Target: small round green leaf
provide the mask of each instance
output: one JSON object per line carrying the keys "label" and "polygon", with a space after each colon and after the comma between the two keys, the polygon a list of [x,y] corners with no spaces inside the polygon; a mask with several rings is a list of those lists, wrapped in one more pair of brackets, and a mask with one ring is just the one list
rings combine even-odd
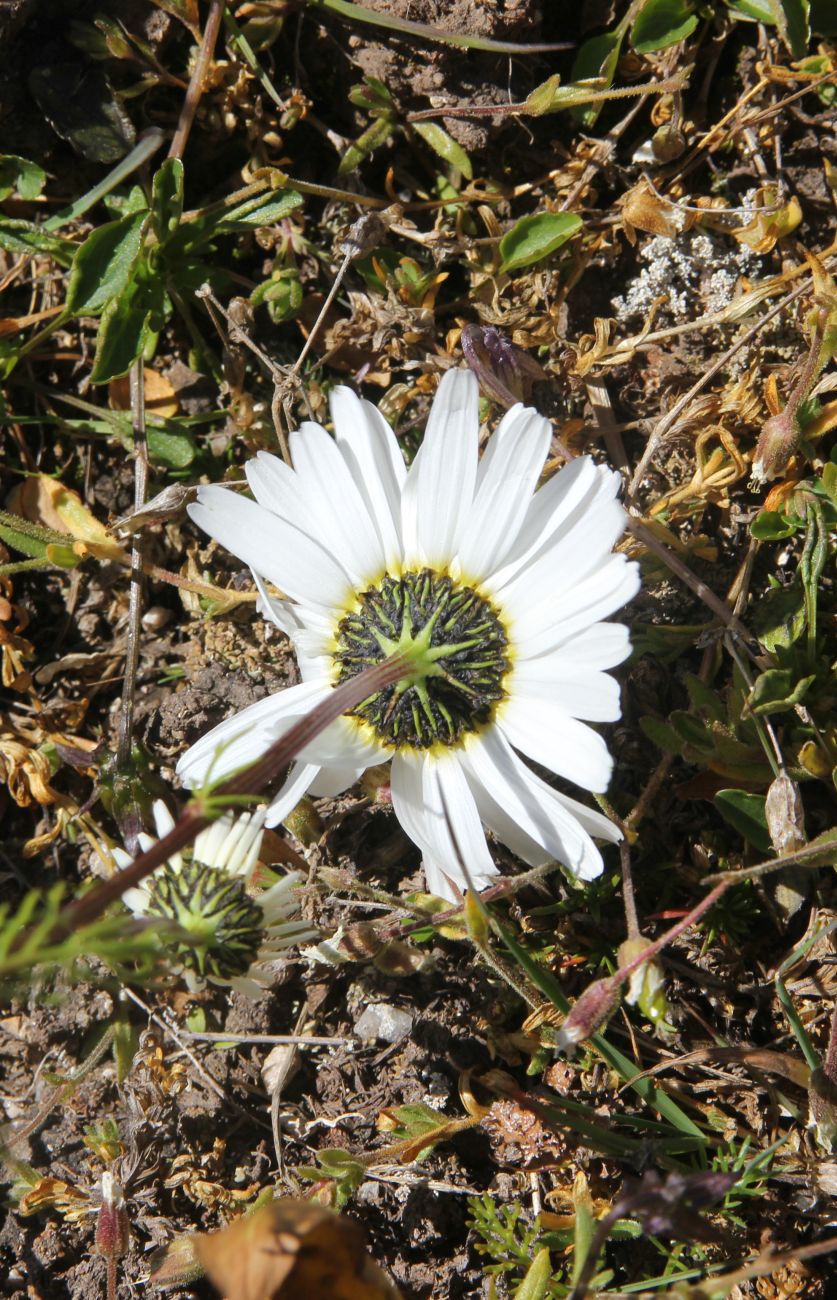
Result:
{"label": "small round green leaf", "polygon": [[648,0],[639,13],[632,26],[631,43],[637,52],[646,53],[664,49],[688,37],[698,24],[698,19],[689,0]]}
{"label": "small round green leaf", "polygon": [[765,796],[737,789],[726,789],[718,792],[714,797],[713,802],[717,810],[731,826],[761,853],[768,854],[772,849],[765,811]]}
{"label": "small round green leaf", "polygon": [[502,261],[500,271],[505,272],[534,264],[548,256],[559,248],[581,228],[583,220],[575,213],[552,213],[544,212],[522,218],[501,238],[499,249]]}

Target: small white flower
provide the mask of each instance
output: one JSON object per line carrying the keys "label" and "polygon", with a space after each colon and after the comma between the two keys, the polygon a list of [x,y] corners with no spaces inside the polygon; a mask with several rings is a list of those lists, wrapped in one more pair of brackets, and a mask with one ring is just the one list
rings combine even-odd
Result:
{"label": "small white flower", "polygon": [[[140,919],[166,920],[177,924],[189,936],[181,941],[174,940],[177,959],[188,987],[195,990],[208,981],[256,997],[270,981],[270,972],[262,968],[284,955],[289,947],[316,938],[319,932],[297,917],[296,886],[302,878],[298,873],[290,873],[264,891],[253,893],[250,888],[264,833],[265,808],[240,816],[227,813],[199,834],[190,853],[176,853],[139,886],[125,891],[122,901]],[[160,800],[153,805],[156,829],[161,838],[175,825],[165,805]],[[130,854],[118,849],[113,854],[120,868],[132,862]],[[156,842],[152,836],[140,834],[140,845],[145,852]]]}
{"label": "small white flower", "polygon": [[[333,796],[351,786],[367,767],[390,761],[394,813],[423,853],[428,891],[454,901],[465,884],[445,811],[477,889],[498,873],[485,839],[484,824],[530,866],[556,860],[577,878],[590,879],[603,870],[592,836],[615,843],[620,834],[607,818],[551,788],[526,765],[520,754],[589,791],[606,791],[613,765],[604,740],[586,722],[610,722],[620,717],[619,686],[606,672],[630,653],[626,627],[601,622],[637,593],[638,566],[610,552],[625,527],[616,474],[582,456],[535,491],[550,446],[550,425],[536,411],[517,405],[507,413],[479,459],[478,383],[469,371],[451,370],[440,383],[420,450],[408,472],[391,428],[375,407],[342,386],[331,395],[335,436],[308,422],[290,436],[294,468],[263,452],[246,465],[254,502],[220,486],[203,487],[189,513],[198,525],[252,568],[267,616],[292,639],[303,681],[250,706],[201,738],[180,760],[177,773],[191,787],[249,764],[340,684],[399,647],[412,661],[412,672],[335,722],[303,750],[268,812],[268,825],[282,821],[304,793]],[[270,597],[264,583],[274,583],[285,599]]]}

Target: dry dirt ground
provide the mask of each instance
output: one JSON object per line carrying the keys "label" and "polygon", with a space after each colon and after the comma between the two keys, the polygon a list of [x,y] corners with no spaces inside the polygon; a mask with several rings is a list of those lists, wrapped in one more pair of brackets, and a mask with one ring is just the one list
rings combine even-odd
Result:
{"label": "dry dirt ground", "polygon": [[[784,407],[824,312],[837,335],[830,278],[835,212],[834,47],[826,29],[793,54],[777,29],[739,18],[721,2],[702,5],[684,39],[657,50],[623,43],[613,85],[675,89],[539,115],[509,111],[554,74],[571,83],[575,50],[514,54],[454,46],[303,4],[229,4],[184,153],[187,210],[204,209],[240,190],[260,167],[279,167],[298,182],[303,203],[281,219],[211,239],[198,269],[169,267],[169,301],[145,355],[150,410],[166,415],[151,450],[151,492],[230,477],[307,413],[299,390],[273,383],[295,360],[342,263],[345,234],[368,204],[383,217],[347,273],[301,373],[308,404],[324,420],[330,386],[346,381],[384,407],[409,458],[417,448],[438,376],[462,355],[465,326],[492,327],[543,367],[529,393],[556,428],[549,471],[582,449],[622,471],[633,514],[648,531],[624,543],[643,564],[643,590],[627,611],[635,652],[620,671],[624,718],[606,733],[617,764],[608,803],[629,824],[631,864],[641,931],[655,939],[709,891],[704,878],[784,851],[764,816],[777,753],[800,792],[807,841],[834,826],[837,707],[833,687],[833,372],[828,358],[806,398],[804,438],[765,484],[750,477],[762,425]],[[363,1227],[370,1252],[408,1298],[513,1295],[540,1245],[550,1248],[551,1272],[539,1295],[568,1295],[580,1215],[604,1216],[631,1177],[748,1169],[737,1189],[700,1219],[642,1232],[636,1206],[605,1252],[602,1295],[654,1282],[654,1294],[719,1295],[687,1288],[710,1271],[745,1269],[723,1294],[772,1298],[834,1295],[832,1256],[809,1251],[834,1231],[837,1164],[809,1129],[802,1051],[771,977],[807,935],[825,931],[786,974],[790,1008],[824,1056],[834,1000],[832,866],[741,883],[664,951],[665,1029],[637,1005],[617,1010],[607,1036],[637,1071],[660,1067],[659,1085],[697,1129],[698,1139],[624,1086],[612,1063],[586,1047],[571,1062],[553,1051],[550,1026],[526,1020],[543,997],[498,940],[498,966],[484,962],[459,923],[421,924],[400,903],[421,887],[420,860],[381,793],[368,784],[308,807],[268,842],[269,861],[303,868],[306,916],[326,934],[350,931],[338,966],[289,958],[262,1001],[186,988],[163,969],[115,973],[96,955],[37,965],[6,980],[0,1044],[8,1213],[0,1235],[0,1294],[22,1300],[89,1300],[106,1294],[106,1261],[93,1248],[102,1171],[115,1169],[124,1188],[132,1236],[118,1264],[118,1296],[141,1295],[156,1252],[184,1233],[219,1228],[266,1192],[317,1197]],[[47,172],[40,196],[3,186],[0,208],[3,507],[47,523],[43,502],[9,497],[38,474],[63,483],[105,527],[133,509],[135,477],[124,383],[92,384],[99,320],[57,314],[68,294],[68,258],[15,235],[15,221],[38,227],[99,184],[146,128],[175,131],[197,46],[184,17],[206,21],[210,5],[117,0],[106,6],[14,0],[0,17],[2,150]],[[103,872],[95,844],[121,842],[141,799],[114,767],[129,632],[128,569],[116,555],[0,577],[2,893],[12,917],[29,889],[78,891]],[[144,528],[146,564],[133,734],[144,755],[139,789],[176,791],[175,760],[209,726],[297,679],[289,646],[253,610],[250,573],[195,530],[178,504]],[[492,904],[503,926],[570,999],[614,968],[626,927],[619,854],[610,849],[604,877],[580,893],[555,873]],[[369,0],[377,13],[493,41],[574,43],[615,31],[628,6]],[[524,216],[576,212],[582,232],[554,252],[502,271],[498,243]],[[472,1123],[420,1154],[388,1151],[416,1122],[416,1104]],[[75,245],[119,212],[98,201],[59,228]],[[204,278],[273,367],[272,373],[195,290]],[[443,136],[430,145],[411,115],[443,106]],[[205,1279],[179,1277],[167,1293],[179,1300],[216,1294]],[[148,183],[163,154],[117,186],[116,199]],[[273,1050],[266,1037],[302,1034],[333,1042]],[[342,1181],[318,1154],[336,1148],[348,1153]],[[369,129],[383,118],[391,127],[367,153]],[[774,527],[754,538],[752,521],[768,510]],[[488,425],[503,412],[484,384]],[[500,866],[513,877],[520,865],[498,845]],[[763,689],[753,715],[753,678],[772,672]],[[358,166],[337,171],[354,140]],[[283,1136],[279,1167],[270,1099]],[[221,1046],[190,1034],[229,1034]]]}

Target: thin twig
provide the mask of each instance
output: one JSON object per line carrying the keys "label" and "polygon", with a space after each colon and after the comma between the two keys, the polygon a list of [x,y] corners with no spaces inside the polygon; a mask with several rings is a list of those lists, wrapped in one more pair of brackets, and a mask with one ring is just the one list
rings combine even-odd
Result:
{"label": "thin twig", "polygon": [[[117,763],[122,770],[130,763],[133,734],[135,695],[141,634],[143,561],[144,539],[142,532],[136,532],[132,541],[126,657],[118,740]],[[130,395],[134,452],[134,510],[141,510],[146,501],[149,465],[145,422],[143,361],[141,356],[133,364],[130,371]],[[137,845],[129,844],[129,849],[134,850]]]}
{"label": "thin twig", "polygon": [[627,934],[630,939],[640,938],[641,934],[638,920],[632,874],[630,851],[630,847],[627,836],[623,836],[620,846],[620,863],[622,872],[623,892],[623,902],[625,914]]}
{"label": "thin twig", "polygon": [[210,6],[198,54],[186,93],[177,127],[169,151],[169,158],[182,158],[200,100],[203,94],[205,80],[215,49],[224,9],[224,0],[210,0]]}
{"label": "thin twig", "polygon": [[731,633],[738,637],[750,654],[749,647],[755,643],[755,638],[748,628],[737,617],[726,603],[710,588],[694,574],[673,550],[660,541],[650,528],[635,517],[631,515],[626,526],[627,530],[663,561],[703,602],[718,618]]}
{"label": "thin twig", "polygon": [[242,1034],[220,1032],[194,1032],[180,1029],[181,1037],[196,1041],[241,1044],[258,1044],[304,1046],[351,1046],[359,1042],[355,1037],[336,1036],[330,1037],[299,1034],[283,1035]]}
{"label": "thin twig", "polygon": [[[394,683],[405,673],[405,661],[397,656],[390,657],[337,686],[321,703],[302,718],[256,762],[218,786],[206,802],[199,797],[189,803],[173,828],[147,851],[137,856],[130,865],[96,886],[62,912],[50,935],[44,937],[43,942],[51,942],[93,921],[129,888],[133,888],[174,854],[193,842],[197,835],[225,810],[239,808],[243,797],[258,797],[274,778],[285,769],[295,756],[340,715],[354,708],[370,695]],[[25,934],[18,938],[18,944],[27,941]]]}
{"label": "thin twig", "polygon": [[265,1129],[269,1128],[262,1120],[226,1094],[224,1090],[183,1042],[180,1031],[175,1029],[170,1023],[156,1013],[134,992],[129,987],[124,986],[124,992],[148,1017],[156,1025],[175,1042],[178,1048],[190,1062],[205,1085],[220,1099],[250,1121]]}

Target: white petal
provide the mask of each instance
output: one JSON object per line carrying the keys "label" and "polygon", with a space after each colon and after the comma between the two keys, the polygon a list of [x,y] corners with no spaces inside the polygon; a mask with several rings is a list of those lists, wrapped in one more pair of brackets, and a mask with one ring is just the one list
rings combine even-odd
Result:
{"label": "white petal", "polygon": [[[503,809],[505,817],[514,821],[527,839],[541,845],[549,855],[582,879],[591,879],[602,872],[601,856],[586,831],[549,786],[534,774],[514,752],[497,729],[493,728],[485,732],[462,751],[462,762],[471,784],[481,786],[496,808]],[[532,861],[531,850],[527,860]]]}
{"label": "white petal", "polygon": [[502,843],[524,862],[531,866],[538,866],[552,860],[552,855],[538,842],[526,833],[508,813],[505,808],[492,797],[470,769],[466,767],[466,775],[482,821],[497,837]]}
{"label": "white petal", "polygon": [[322,681],[300,683],[256,702],[218,725],[199,739],[178,761],[177,773],[186,786],[193,787],[208,779],[219,780],[262,756],[268,747],[331,691],[330,683]]}
{"label": "white petal", "polygon": [[196,838],[194,851],[196,859],[216,868],[248,879],[256,865],[263,836],[264,822],[264,810],[257,810],[251,813],[237,816],[228,813]]}
{"label": "white petal", "polygon": [[552,477],[532,498],[515,543],[505,561],[502,571],[494,576],[494,582],[498,587],[506,582],[538,553],[554,534],[576,515],[578,508],[595,495],[598,485],[598,474],[595,464],[588,455],[573,460]]}
{"label": "white petal", "polygon": [[[438,759],[428,756],[426,773],[435,780],[438,797],[425,779],[425,789],[428,805],[432,811],[434,797],[438,799],[439,822],[437,822],[439,847],[446,851],[436,854],[447,875],[463,889],[468,886],[468,879],[461,870],[460,855],[464,860],[471,883],[476,890],[481,890],[499,873],[490,853],[474,798],[457,755],[453,753],[448,757]],[[445,809],[450,819],[450,825],[445,814]]]}
{"label": "white petal", "polygon": [[[452,753],[441,758],[425,754],[415,754],[404,751],[395,755],[392,762],[391,783],[393,806],[398,820],[426,858],[436,865],[448,883],[444,889],[433,888],[432,892],[456,902],[456,895],[451,882],[464,891],[469,885],[459,862],[462,855],[475,888],[484,888],[487,880],[498,873],[490,855],[474,800],[459,764],[458,756]],[[456,839],[447,820],[449,815]]]}
{"label": "white petal", "polygon": [[396,568],[401,558],[400,513],[401,490],[406,478],[406,466],[393,431],[374,405],[360,399],[346,386],[338,386],[331,394],[330,403],[337,445],[365,502],[379,534],[388,570]]}
{"label": "white petal", "polygon": [[[622,716],[619,683],[608,674],[571,662],[563,662],[557,652],[532,659],[522,659],[515,663],[508,684],[509,696],[515,699],[522,698],[537,708],[554,706],[570,717],[597,722],[612,722]],[[545,716],[544,725],[549,725]]]}
{"label": "white petal", "polygon": [[366,769],[366,765],[358,767],[338,766],[324,767],[309,788],[309,793],[316,797],[331,797],[341,794],[355,784]]}
{"label": "white petal", "polygon": [[143,918],[147,915],[150,902],[150,893],[144,884],[127,890],[122,894],[121,899],[125,906],[138,918]]}
{"label": "white petal", "polygon": [[517,405],[507,413],[491,438],[480,462],[474,503],[462,526],[458,557],[463,577],[481,577],[493,573],[503,562],[516,540],[549,449],[551,430],[549,422],[534,410]]}
{"label": "white petal", "polygon": [[520,662],[535,665],[540,664],[542,660],[554,666],[556,673],[561,673],[565,666],[581,666],[594,670],[607,670],[619,665],[631,654],[630,630],[624,624],[596,623],[563,643],[560,648],[533,659],[524,659]]}
{"label": "white petal", "polygon": [[[306,448],[295,440],[304,438],[298,431],[291,435],[291,441],[304,472],[297,472],[275,456],[262,451],[245,466],[248,482],[258,503],[338,559],[349,574],[355,586],[363,585],[368,578],[369,554],[364,552],[363,537],[372,545],[372,572],[379,572],[382,553],[368,516],[339,453],[329,435],[318,425],[308,424],[303,427],[310,432],[310,442],[322,451],[323,468],[329,466],[335,456],[340,463],[336,470],[340,481],[347,486],[346,501],[352,527],[347,527],[341,500],[338,494],[339,508],[335,509],[325,474],[317,476],[312,457],[313,445]],[[358,524],[352,512],[362,514],[364,520]]]}
{"label": "white petal", "polygon": [[603,738],[584,723],[576,720],[548,698],[534,698],[530,696],[512,696],[504,702],[496,724],[511,744],[531,759],[582,788],[599,793],[606,791],[611,778],[613,762]]}
{"label": "white petal", "polygon": [[346,571],[332,554],[305,533],[257,504],[225,488],[211,485],[200,489],[197,504],[188,506],[188,513],[195,523],[229,550],[295,600],[329,611],[344,606],[352,595],[352,584]]}
{"label": "white petal", "polygon": [[291,767],[289,774],[284,784],[269,806],[265,819],[265,826],[273,827],[284,821],[306,793],[319,772],[319,766],[312,764],[295,762]]}
{"label": "white petal", "polygon": [[536,605],[525,615],[519,615],[513,624],[515,649],[522,658],[533,658],[569,644],[575,638],[615,612],[635,596],[640,586],[639,566],[634,562],[628,561],[624,555],[618,554],[609,557],[587,580],[563,595],[553,606],[546,604]]}
{"label": "white petal", "polygon": [[422,859],[422,865],[425,881],[425,890],[429,894],[446,901],[456,903],[460,901],[460,896],[465,886],[454,881],[440,864],[428,854],[424,853]]}
{"label": "white petal", "polygon": [[161,839],[165,837],[174,827],[175,821],[167,806],[162,800],[158,799],[153,804],[153,813],[157,835]]}
{"label": "white petal", "polygon": [[200,833],[194,843],[194,856],[196,860],[207,866],[216,866],[223,845],[230,832],[233,822],[232,814],[225,814]]}
{"label": "white petal", "polygon": [[623,837],[621,831],[611,820],[598,810],[590,808],[576,800],[558,791],[553,791],[554,796],[591,837],[603,840],[609,843],[619,843]]}
{"label": "white petal", "polygon": [[369,730],[348,717],[341,716],[336,719],[299,752],[302,760],[315,763],[319,766],[358,767],[364,768],[388,761],[391,751],[382,747],[373,737]]}
{"label": "white petal", "polygon": [[[350,573],[357,586],[365,587],[380,579],[385,567],[384,549],[366,503],[362,498],[354,479],[344,458],[331,436],[319,425],[307,422],[290,434],[290,449],[299,480],[308,501],[317,496],[320,506],[319,535]],[[322,512],[327,517],[327,529],[322,531]]]}
{"label": "white petal", "polygon": [[424,564],[444,568],[456,554],[459,532],[473,499],[477,469],[479,425],[477,380],[470,371],[456,369],[445,373],[435,397],[422,444],[409,471],[402,495],[402,528],[405,567]]}
{"label": "white petal", "polygon": [[621,505],[614,500],[594,502],[583,519],[578,519],[557,537],[553,538],[540,555],[520,570],[510,582],[498,588],[493,577],[487,584],[506,615],[513,620],[531,620],[534,615],[548,618],[566,592],[580,585],[604,563],[624,530],[626,515]]}
{"label": "white petal", "polygon": [[295,471],[280,458],[264,451],[259,451],[254,459],[249,460],[244,467],[248,484],[258,504],[271,513],[285,520],[315,539],[318,534],[319,518],[312,518],[306,508],[302,486]]}

